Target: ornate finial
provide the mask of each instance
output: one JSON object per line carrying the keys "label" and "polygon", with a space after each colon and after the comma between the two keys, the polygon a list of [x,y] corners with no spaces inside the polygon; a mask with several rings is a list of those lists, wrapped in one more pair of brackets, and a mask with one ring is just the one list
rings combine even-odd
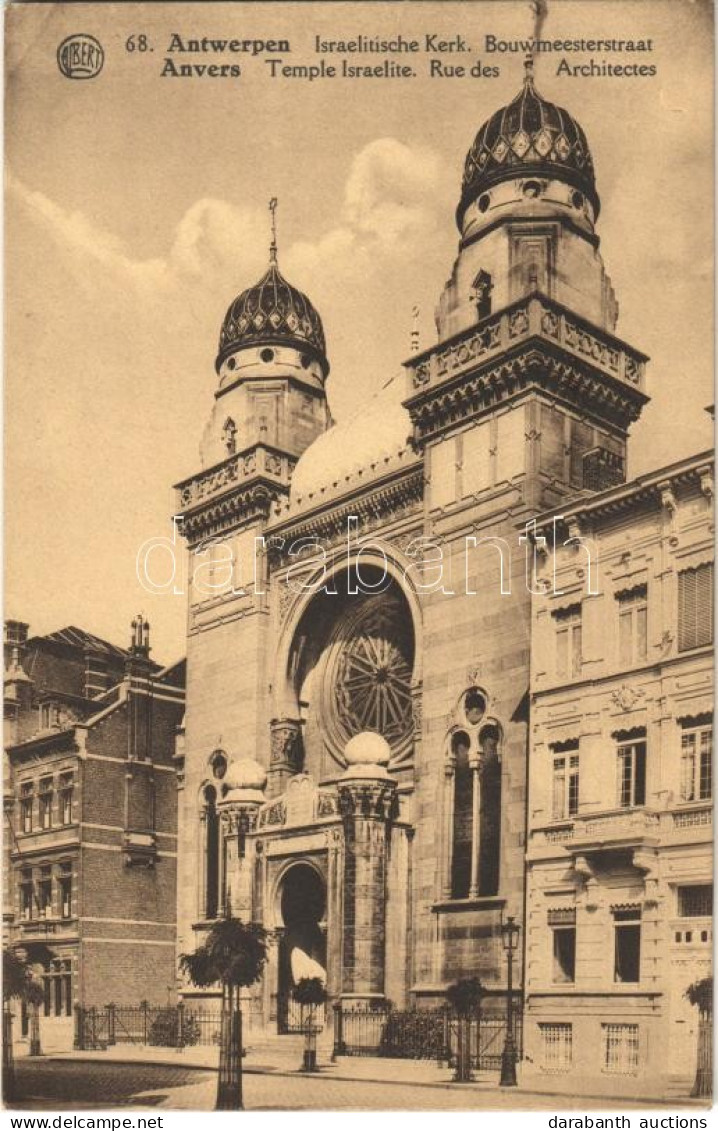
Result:
{"label": "ornate finial", "polygon": [[524,81],[527,86],[533,84],[534,74],[534,58],[537,53],[543,25],[548,13],[548,4],[547,0],[531,0],[531,8],[534,18],[533,24],[532,43],[531,51],[525,61],[525,72]]}
{"label": "ornate finial", "polygon": [[272,237],[270,245],[270,263],[276,265],[277,263],[277,238],[276,215],[276,211],[278,204],[277,197],[270,198],[269,208],[271,215],[271,229]]}
{"label": "ornate finial", "polygon": [[410,348],[412,353],[415,353],[419,351],[419,331],[418,324],[420,309],[416,304],[412,309],[412,321],[411,341]]}

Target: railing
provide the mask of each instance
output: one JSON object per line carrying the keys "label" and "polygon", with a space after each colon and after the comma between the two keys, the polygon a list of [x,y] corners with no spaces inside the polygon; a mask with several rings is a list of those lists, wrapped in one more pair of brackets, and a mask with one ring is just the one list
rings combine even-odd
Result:
{"label": "railing", "polygon": [[607,375],[642,390],[645,378],[645,356],[611,334],[571,313],[546,296],[538,294],[522,300],[463,332],[447,343],[405,363],[410,374],[412,395],[416,395],[481,362],[488,361],[528,338],[539,337],[556,343],[569,353],[586,360]]}
{"label": "railing", "polygon": [[96,1049],[118,1044],[132,1044],[182,1048],[188,1046],[212,1046],[220,1043],[221,1011],[198,1009],[181,1003],[175,1006],[150,1006],[147,1002],[135,1007],[119,1006],[111,1004],[104,1007],[75,1007],[75,1047],[79,1049]]}
{"label": "railing", "polygon": [[664,836],[674,839],[676,833],[692,829],[711,829],[713,822],[713,807],[709,804],[682,809],[675,809],[661,812],[642,808],[613,810],[605,813],[574,817],[569,821],[560,822],[534,829],[531,835],[532,843],[537,846],[570,845],[580,846],[587,841],[598,843],[630,839],[641,840],[645,836],[655,837]]}
{"label": "railing", "polygon": [[[506,1034],[506,1019],[504,1014],[478,1012],[469,1019],[460,1019],[446,1006],[430,1009],[396,1010],[385,1004],[356,1004],[348,1006],[339,1003],[335,1004],[334,1056],[373,1056],[404,1059],[433,1060],[440,1064],[455,1065],[457,1058],[460,1024],[468,1036],[471,1065],[479,1069],[500,1069]],[[522,1055],[522,1015],[519,1004],[514,1005],[514,1041],[518,1057]]]}

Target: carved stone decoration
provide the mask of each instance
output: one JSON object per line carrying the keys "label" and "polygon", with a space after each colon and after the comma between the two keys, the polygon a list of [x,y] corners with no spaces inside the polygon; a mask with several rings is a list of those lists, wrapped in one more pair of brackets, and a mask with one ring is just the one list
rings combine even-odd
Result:
{"label": "carved stone decoration", "polygon": [[637,702],[644,694],[643,690],[635,688],[627,684],[622,684],[620,688],[614,690],[611,694],[611,700],[616,706],[625,711],[631,710]]}
{"label": "carved stone decoration", "polygon": [[271,767],[286,767],[290,772],[295,774],[301,772],[303,760],[303,749],[301,729],[301,723],[297,720],[287,719],[275,720],[270,722],[271,734]]}
{"label": "carved stone decoration", "polygon": [[259,805],[244,805],[234,803],[225,807],[219,807],[220,820],[226,836],[251,833],[257,828]]}
{"label": "carved stone decoration", "polygon": [[359,817],[389,822],[395,814],[397,783],[391,778],[384,779],[339,781],[337,786],[340,812],[344,820]]}

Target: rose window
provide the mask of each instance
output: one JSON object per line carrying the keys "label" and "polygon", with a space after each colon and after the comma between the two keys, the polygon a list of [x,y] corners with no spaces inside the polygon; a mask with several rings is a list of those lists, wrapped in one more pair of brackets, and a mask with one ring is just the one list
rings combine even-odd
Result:
{"label": "rose window", "polygon": [[383,736],[392,747],[393,762],[410,752],[413,729],[411,682],[413,657],[412,630],[408,612],[396,596],[382,594],[363,600],[359,609],[340,624],[330,645],[325,688],[325,710],[332,724],[330,734],[336,740],[341,754],[347,741],[361,731],[375,731]]}

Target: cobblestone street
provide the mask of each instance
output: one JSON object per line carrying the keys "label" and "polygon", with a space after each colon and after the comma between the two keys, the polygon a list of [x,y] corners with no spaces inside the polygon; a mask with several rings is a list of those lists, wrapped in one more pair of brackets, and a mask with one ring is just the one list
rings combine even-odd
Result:
{"label": "cobblestone street", "polygon": [[[514,1090],[502,1090],[492,1083],[466,1085],[417,1083],[409,1081],[384,1082],[332,1078],[330,1067],[315,1075],[247,1071],[244,1076],[244,1103],[247,1110],[527,1110],[630,1110],[647,1105],[622,1101],[592,1101],[586,1098],[546,1096]],[[19,1099],[13,1107],[24,1110],[78,1110],[118,1108],[186,1110],[213,1110],[217,1079],[214,1071],[173,1065],[40,1059],[36,1061],[21,1061],[17,1066]]]}

